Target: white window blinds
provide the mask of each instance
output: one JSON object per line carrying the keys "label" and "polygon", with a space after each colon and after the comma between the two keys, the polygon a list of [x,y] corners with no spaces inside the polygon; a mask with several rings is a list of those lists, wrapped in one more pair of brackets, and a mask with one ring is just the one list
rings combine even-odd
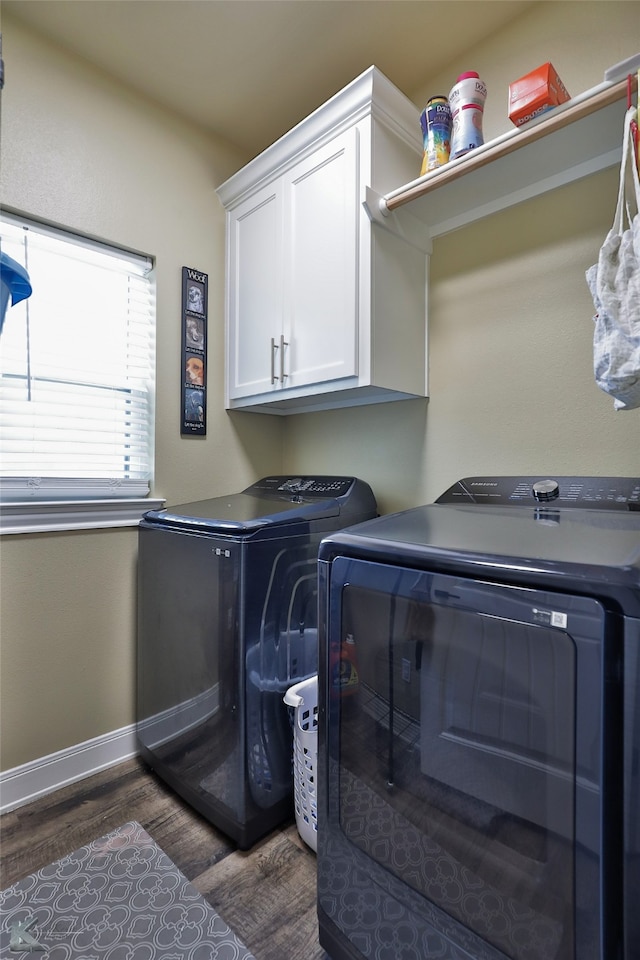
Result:
{"label": "white window blinds", "polygon": [[1,250],[27,269],[33,290],[31,297],[14,306],[9,302],[0,341],[0,490],[4,500],[113,498],[146,496],[152,479],[155,348],[155,293],[150,259],[2,213],[0,217]]}

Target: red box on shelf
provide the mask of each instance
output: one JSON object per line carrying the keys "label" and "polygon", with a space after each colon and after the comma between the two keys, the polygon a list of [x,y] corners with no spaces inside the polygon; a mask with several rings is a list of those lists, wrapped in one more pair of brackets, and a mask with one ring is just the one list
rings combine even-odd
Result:
{"label": "red box on shelf", "polygon": [[547,62],[509,85],[509,118],[516,126],[520,126],[550,109],[570,99],[570,95],[561,80],[552,64]]}

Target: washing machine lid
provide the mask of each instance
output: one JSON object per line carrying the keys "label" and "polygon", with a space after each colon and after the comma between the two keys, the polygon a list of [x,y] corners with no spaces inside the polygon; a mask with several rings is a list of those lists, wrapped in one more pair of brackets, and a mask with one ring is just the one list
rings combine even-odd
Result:
{"label": "washing machine lid", "polygon": [[355,478],[324,476],[303,477],[271,476],[258,481],[240,493],[168,507],[162,510],[146,512],[142,521],[144,525],[154,525],[231,536],[247,536],[282,525],[339,517],[348,503],[350,493],[359,482]]}

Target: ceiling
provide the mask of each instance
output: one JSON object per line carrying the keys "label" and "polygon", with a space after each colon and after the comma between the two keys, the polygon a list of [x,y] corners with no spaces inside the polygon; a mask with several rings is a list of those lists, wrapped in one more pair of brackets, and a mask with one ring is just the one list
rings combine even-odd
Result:
{"label": "ceiling", "polygon": [[78,56],[83,57],[141,93],[193,120],[254,156],[374,63],[409,96],[422,89],[428,79],[523,11],[535,0],[2,0],[2,13],[9,13]]}

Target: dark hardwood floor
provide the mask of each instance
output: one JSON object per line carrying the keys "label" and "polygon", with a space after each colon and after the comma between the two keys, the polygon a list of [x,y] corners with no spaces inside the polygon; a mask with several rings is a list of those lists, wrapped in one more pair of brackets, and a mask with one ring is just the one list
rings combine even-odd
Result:
{"label": "dark hardwood floor", "polygon": [[316,906],[316,857],[299,837],[294,820],[271,833],[248,851],[241,851],[164,784],[137,757],[0,816],[0,886],[1,890],[126,822],[136,819],[235,932],[258,960],[328,960],[328,955],[318,944]]}

